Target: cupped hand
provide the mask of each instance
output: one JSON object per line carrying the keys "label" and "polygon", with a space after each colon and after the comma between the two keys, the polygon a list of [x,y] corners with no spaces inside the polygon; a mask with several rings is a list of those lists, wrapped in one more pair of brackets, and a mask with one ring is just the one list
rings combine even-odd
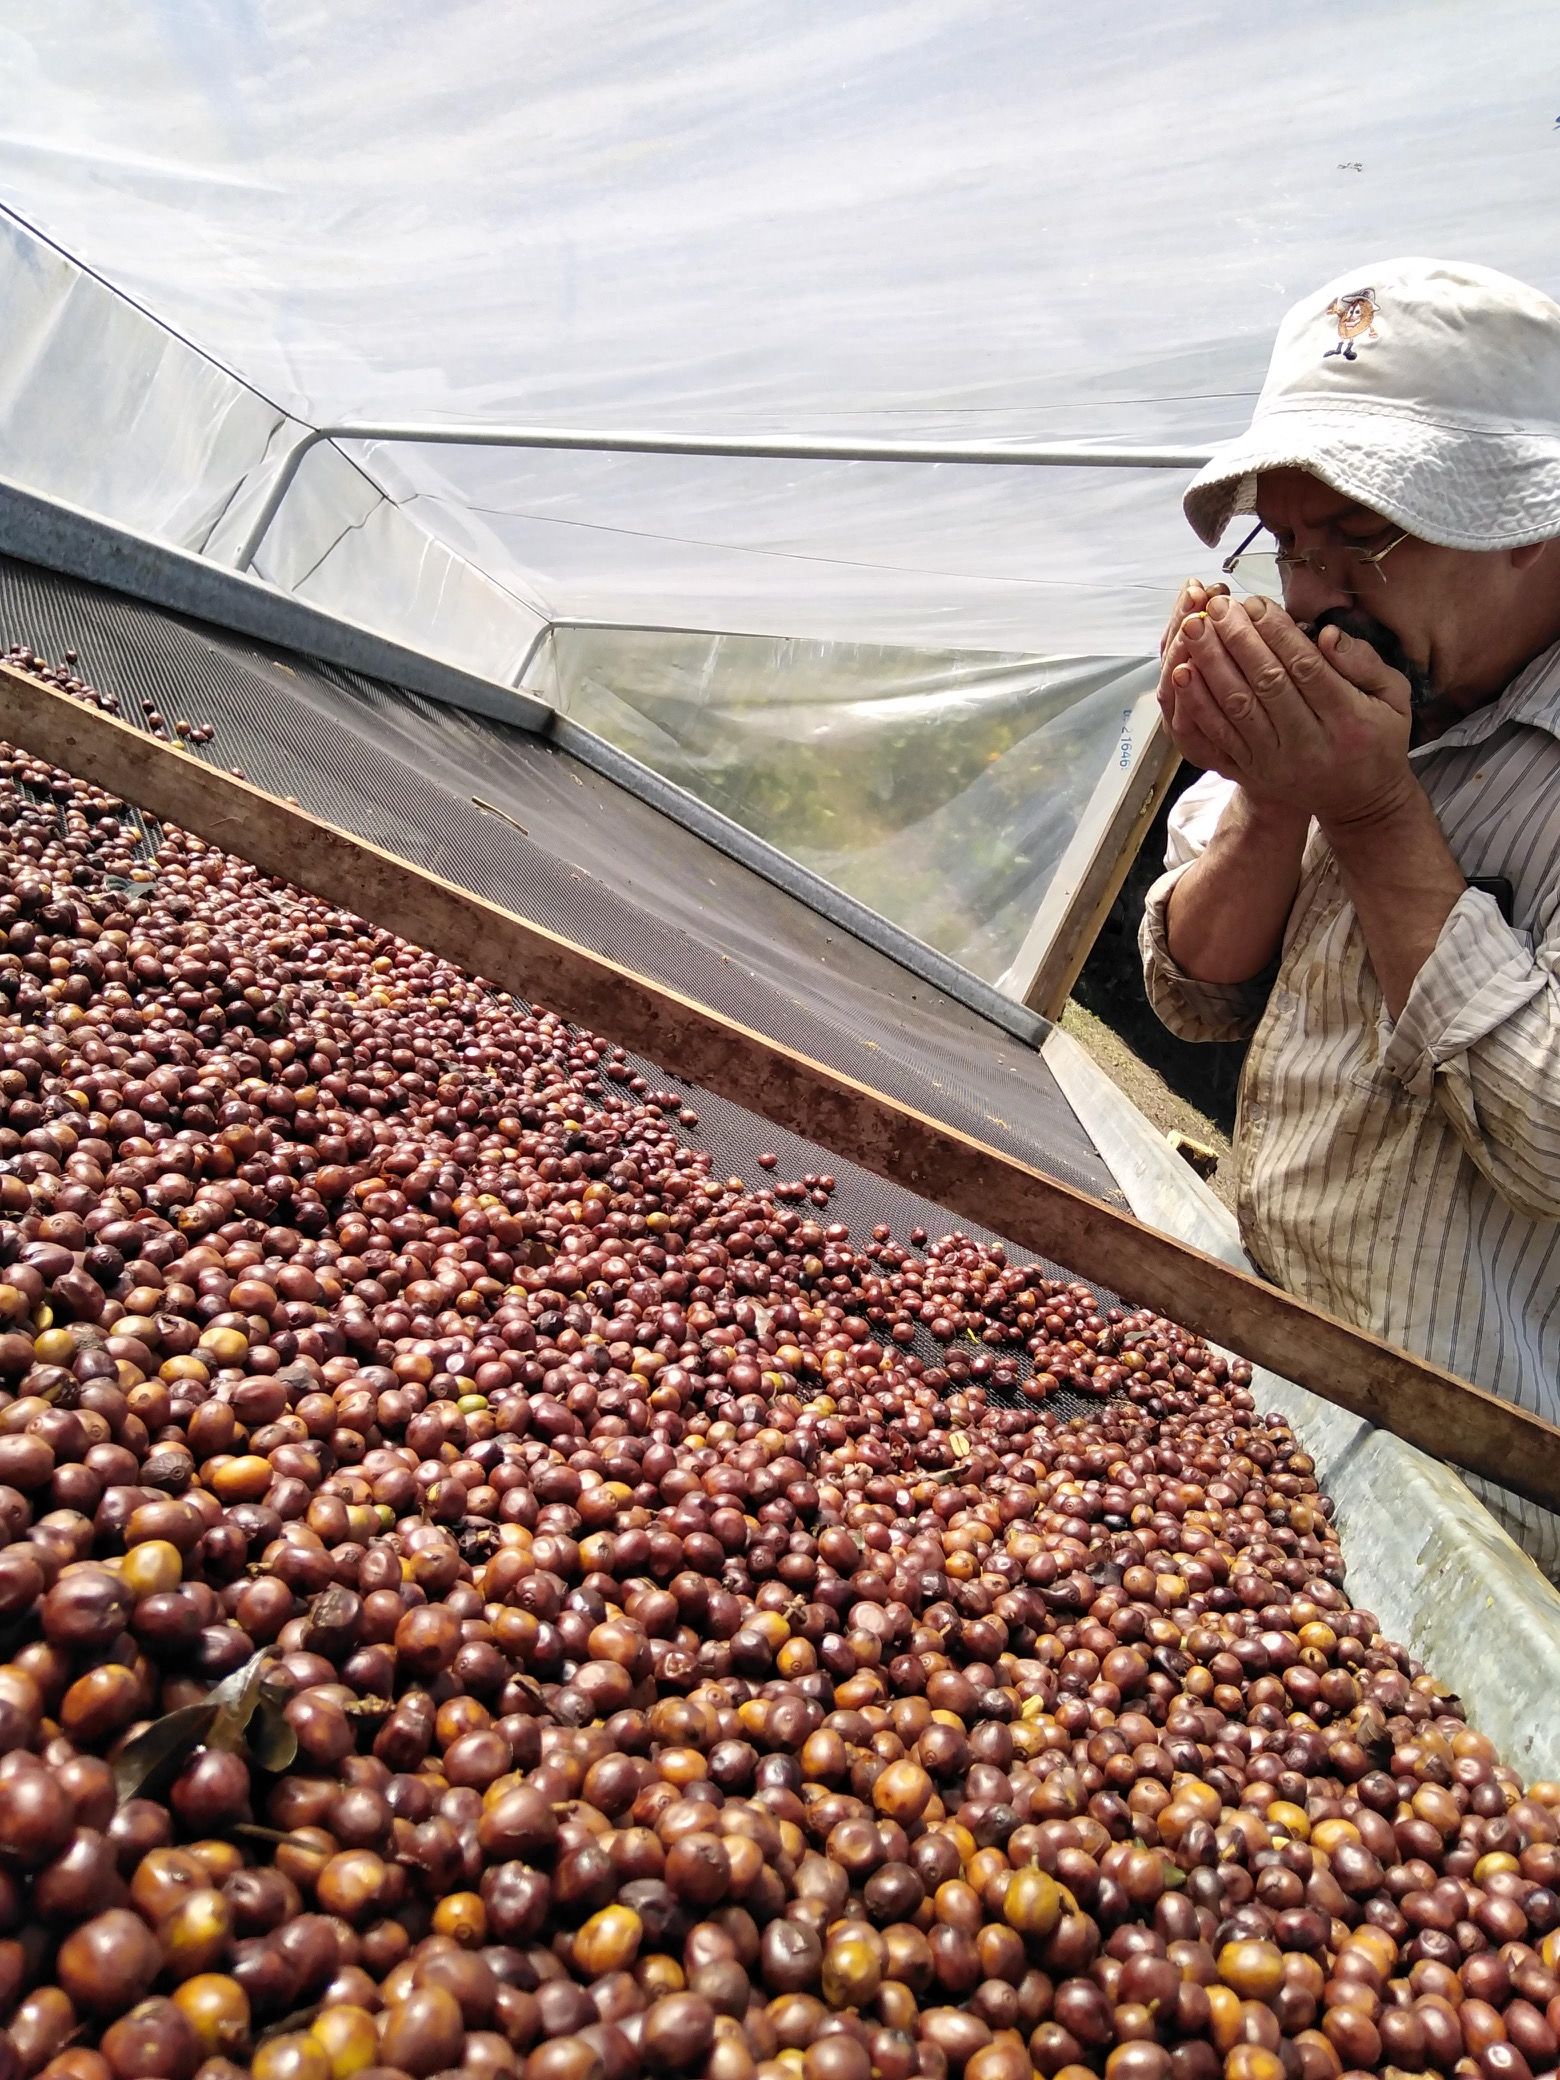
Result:
{"label": "cupped hand", "polygon": [[1167,725],[1183,755],[1240,783],[1253,798],[1303,811],[1325,825],[1369,820],[1398,806],[1416,783],[1407,759],[1411,725],[1411,692],[1405,677],[1385,664],[1370,644],[1330,627],[1316,644],[1273,602],[1256,598],[1243,603],[1216,594],[1200,614],[1195,607],[1166,647],[1161,687]]}
{"label": "cupped hand", "polygon": [[1180,668],[1191,663],[1196,655],[1190,630],[1204,617],[1213,598],[1228,598],[1228,588],[1220,583],[1210,584],[1192,577],[1183,583],[1160,643],[1161,670],[1157,690],[1158,704],[1168,732],[1184,758],[1202,768],[1223,771],[1214,741],[1199,726],[1199,702],[1185,698],[1186,682]]}

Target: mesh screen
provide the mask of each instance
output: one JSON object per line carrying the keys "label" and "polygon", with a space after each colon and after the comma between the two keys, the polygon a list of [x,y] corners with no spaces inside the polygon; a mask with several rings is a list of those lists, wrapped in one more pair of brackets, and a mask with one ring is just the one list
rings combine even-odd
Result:
{"label": "mesh screen", "polygon": [[[121,719],[142,726],[145,701],[168,720],[211,725],[213,743],[188,749],[449,880],[706,1003],[728,1016],[1119,1206],[1125,1201],[1042,1060],[1006,1033],[544,738],[415,695],[12,559],[0,558],[0,635],[54,659],[74,648],[84,676],[121,697]],[[704,1091],[696,1092],[700,1139],[724,1170],[757,1179],[756,1153],[773,1149],[781,1178],[832,1171],[838,1184],[829,1215],[860,1236],[881,1221],[902,1238],[918,1224],[936,1236],[955,1224],[947,1213]],[[468,964],[481,972],[482,947],[472,946]],[[662,1082],[672,1063],[646,1069]],[[963,1221],[965,1233],[1000,1239]]]}

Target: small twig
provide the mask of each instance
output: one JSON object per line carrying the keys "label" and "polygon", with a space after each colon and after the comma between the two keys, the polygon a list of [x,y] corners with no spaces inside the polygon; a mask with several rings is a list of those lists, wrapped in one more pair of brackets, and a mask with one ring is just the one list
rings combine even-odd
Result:
{"label": "small twig", "polygon": [[320,2002],[294,2012],[267,2025],[256,2034],[255,2040],[257,2044],[266,2042],[278,2036],[307,2028],[321,2014],[324,2003]]}
{"label": "small twig", "polygon": [[492,803],[474,795],[470,799],[474,805],[486,814],[498,817],[509,824],[523,835],[529,837],[529,832],[522,824]]}

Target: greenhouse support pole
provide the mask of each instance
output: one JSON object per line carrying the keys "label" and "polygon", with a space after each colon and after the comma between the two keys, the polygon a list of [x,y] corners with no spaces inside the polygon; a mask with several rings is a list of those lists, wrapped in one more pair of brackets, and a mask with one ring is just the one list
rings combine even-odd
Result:
{"label": "greenhouse support pole", "polygon": [[511,683],[519,691],[526,691],[528,677],[542,650],[558,624],[551,622],[543,622],[534,633],[526,648],[512,677]]}
{"label": "greenhouse support pole", "polygon": [[282,462],[248,532],[233,555],[236,570],[250,570],[307,455],[320,443],[341,441],[695,457],[935,464],[970,466],[1131,468],[1195,471],[1209,458],[1204,448],[1129,448],[1067,443],[1034,446],[777,437],[745,437],[446,423],[344,422],[310,429],[294,444]]}

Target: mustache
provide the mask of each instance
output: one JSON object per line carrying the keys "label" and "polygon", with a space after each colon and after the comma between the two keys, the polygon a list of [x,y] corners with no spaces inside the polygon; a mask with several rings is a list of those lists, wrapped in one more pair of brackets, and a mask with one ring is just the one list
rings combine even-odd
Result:
{"label": "mustache", "polygon": [[1315,641],[1324,629],[1334,626],[1352,638],[1369,643],[1388,667],[1401,673],[1409,684],[1413,709],[1417,712],[1429,706],[1435,694],[1429,670],[1411,658],[1396,633],[1363,609],[1353,606],[1327,609],[1312,621],[1302,624],[1303,632]]}

